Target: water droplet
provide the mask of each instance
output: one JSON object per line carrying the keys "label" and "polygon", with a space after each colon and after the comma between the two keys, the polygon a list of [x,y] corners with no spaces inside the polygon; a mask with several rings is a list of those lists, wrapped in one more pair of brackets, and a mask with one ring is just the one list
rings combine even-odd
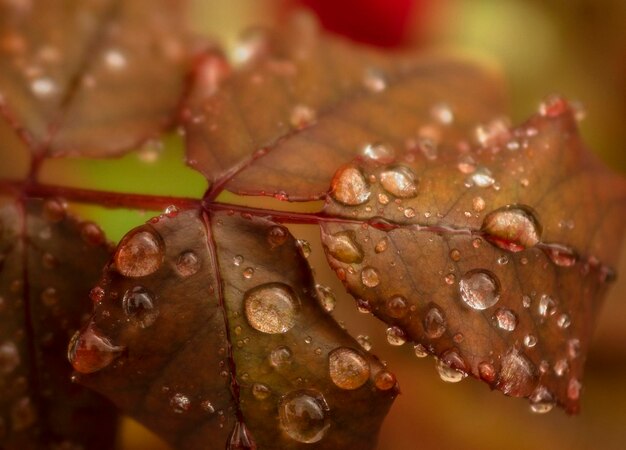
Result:
{"label": "water droplet", "polygon": [[367,351],[370,351],[372,347],[369,336],[365,335],[358,335],[356,339],[359,344]]}
{"label": "water droplet", "polygon": [[567,394],[568,399],[575,401],[579,399],[580,397],[580,392],[582,388],[582,384],[575,378],[571,378],[568,383]]}
{"label": "water droplet", "polygon": [[170,405],[172,406],[174,413],[181,414],[190,410],[191,406],[191,402],[188,397],[180,393],[176,393],[176,394],[172,396],[170,400]]}
{"label": "water droplet", "polygon": [[67,205],[65,201],[61,199],[56,198],[52,198],[46,200],[43,205],[43,215],[46,220],[50,222],[55,223],[59,222],[65,218],[67,213]]}
{"label": "water droplet", "polygon": [[388,247],[388,238],[386,237],[384,238],[382,238],[375,246],[375,252],[378,253],[383,253]]}
{"label": "water droplet", "polygon": [[461,259],[461,252],[457,249],[451,249],[449,253],[450,258],[454,261],[457,262]]}
{"label": "water droplet", "polygon": [[180,254],[177,260],[176,264],[176,268],[179,274],[184,277],[188,277],[193,275],[197,273],[200,269],[201,263],[199,259],[196,254],[192,251],[187,251]]}
{"label": "water droplet", "polygon": [[445,353],[441,358],[436,360],[436,369],[442,381],[450,383],[457,383],[467,377],[467,374],[457,366],[461,365],[463,368],[465,364],[456,351],[452,350]]}
{"label": "water droplet", "polygon": [[415,217],[416,213],[414,209],[410,207],[409,207],[404,210],[404,216],[407,218],[411,218]]}
{"label": "water droplet", "polygon": [[232,54],[232,59],[234,64],[239,66],[248,64],[257,60],[264,55],[268,53],[270,46],[268,33],[264,29],[257,27],[253,27],[245,30],[238,39]]}
{"label": "water droplet", "polygon": [[272,249],[283,245],[289,237],[289,233],[287,229],[282,226],[276,225],[269,228],[267,236],[268,243],[269,243]]}
{"label": "water droplet", "polygon": [[495,183],[495,179],[494,179],[490,170],[485,167],[478,167],[473,173],[470,178],[472,183],[479,187],[487,187],[491,186]]}
{"label": "water droplet", "polygon": [[522,298],[522,304],[524,308],[530,308],[532,301],[531,297],[527,295],[524,295]]}
{"label": "water droplet", "polygon": [[356,206],[367,202],[371,195],[370,187],[362,172],[358,168],[351,166],[345,166],[337,171],[331,183],[331,196],[340,203],[350,206]]}
{"label": "water droplet", "polygon": [[108,49],[104,54],[104,59],[105,63],[110,69],[117,70],[121,70],[125,68],[127,64],[127,60],[124,54],[120,51],[116,49]]}
{"label": "water droplet", "polygon": [[237,255],[233,257],[233,264],[238,267],[242,265],[244,261],[244,260],[243,256],[239,255]]}
{"label": "water droplet", "polygon": [[499,328],[505,331],[514,331],[517,325],[518,321],[517,317],[514,312],[506,308],[500,308],[495,312],[494,319],[498,327]]}
{"label": "water droplet", "polygon": [[329,369],[330,377],[334,384],[342,389],[351,390],[357,389],[366,383],[370,375],[370,369],[369,364],[365,358],[355,350],[345,347],[341,347],[332,351],[329,355]]}
{"label": "water droplet", "polygon": [[470,174],[476,171],[476,166],[477,168],[476,162],[472,156],[467,154],[463,154],[459,157],[457,166],[460,172],[464,174]]}
{"label": "water droplet", "polygon": [[308,259],[312,252],[312,249],[310,243],[306,240],[302,239],[298,239],[297,241],[296,239],[296,245],[299,250],[301,255],[306,259]]}
{"label": "water droplet", "polygon": [[254,275],[255,270],[251,267],[246,267],[248,268],[245,268],[242,274],[245,279],[251,279]]}
{"label": "water droplet", "polygon": [[285,284],[281,283],[269,283],[257,287],[248,291],[245,295],[244,299],[245,315],[250,325],[257,330],[269,334],[285,333],[294,326],[299,307],[299,302],[295,294],[291,288]]}
{"label": "water droplet", "polygon": [[319,442],[325,435],[330,427],[329,408],[325,399],[321,393],[315,390],[309,389],[305,390],[292,391],[281,398],[278,408],[280,426],[286,434],[296,441],[304,443],[312,443]]}
{"label": "water droplet", "polygon": [[393,296],[387,300],[386,305],[387,311],[390,316],[394,318],[400,318],[406,315],[408,309],[408,305],[407,301],[404,297],[400,296]]}
{"label": "water droplet", "polygon": [[568,328],[571,324],[571,319],[569,315],[564,313],[559,316],[557,320],[557,324],[559,328],[564,329]]}
{"label": "water droplet", "polygon": [[384,171],[380,175],[380,180],[381,184],[386,191],[398,198],[414,198],[417,194],[417,184],[414,173],[406,166],[396,166]]}
{"label": "water droplet", "polygon": [[524,397],[529,395],[534,387],[537,377],[536,368],[526,355],[515,348],[511,348],[501,359],[501,371],[497,386],[505,395],[516,397]]}
{"label": "water droplet", "polygon": [[99,303],[100,302],[104,299],[105,295],[105,291],[102,287],[98,286],[92,288],[89,294],[90,299],[95,303]]}
{"label": "water droplet", "polygon": [[375,161],[381,164],[387,164],[393,162],[395,158],[395,152],[392,146],[380,143],[375,143],[373,144],[369,144],[364,147],[361,152],[361,155],[365,158]]}
{"label": "water droplet", "polygon": [[459,283],[460,297],[467,306],[477,310],[483,310],[492,306],[498,302],[500,294],[500,284],[495,275],[487,270],[475,269],[464,274]]}
{"label": "water droplet", "polygon": [[271,351],[269,356],[269,360],[271,365],[275,368],[279,368],[291,364],[292,354],[291,350],[285,346],[280,346]]}
{"label": "water droplet", "polygon": [[453,273],[448,273],[444,278],[445,283],[448,285],[453,285],[456,281],[456,275]]}
{"label": "water droplet", "polygon": [[449,125],[453,123],[454,119],[454,115],[449,105],[445,103],[436,103],[431,109],[431,114],[433,118],[439,122],[444,125]]}
{"label": "water droplet", "polygon": [[546,294],[543,294],[540,298],[538,305],[538,312],[540,316],[545,317],[554,315],[556,312],[556,303],[553,298]]}
{"label": "water droplet", "polygon": [[560,377],[564,375],[569,369],[569,365],[568,361],[564,359],[559,359],[554,365],[554,371],[556,375]]}
{"label": "water droplet", "polygon": [[122,302],[123,308],[127,316],[132,320],[137,322],[142,328],[146,328],[152,325],[158,317],[159,313],[158,309],[154,306],[154,295],[145,288],[141,286],[135,286],[124,293]]}
{"label": "water droplet", "polygon": [[523,339],[524,344],[527,348],[531,348],[535,347],[537,343],[537,339],[534,335],[530,334],[528,334],[524,337],[524,341]]}
{"label": "water droplet", "polygon": [[568,357],[571,359],[575,359],[580,356],[580,346],[581,348],[580,340],[576,338],[575,338],[568,340],[567,347]]}
{"label": "water droplet", "polygon": [[41,77],[36,79],[32,81],[30,86],[31,90],[36,97],[43,98],[48,98],[52,96],[56,93],[58,88],[55,82],[50,78],[45,77]]}
{"label": "water droplet", "polygon": [[361,280],[363,285],[370,288],[373,288],[379,285],[380,279],[378,271],[372,267],[367,266],[361,272]]}
{"label": "water droplet", "polygon": [[321,305],[326,312],[331,312],[334,310],[336,303],[336,299],[330,287],[328,287],[317,283],[316,287],[317,297]]}
{"label": "water droplet", "polygon": [[376,388],[382,391],[386,391],[393,388],[397,383],[395,375],[390,372],[386,370],[381,370],[376,374],[375,379],[375,384]]}
{"label": "water droplet", "polygon": [[494,367],[490,362],[483,361],[478,364],[479,375],[481,379],[489,384],[493,384],[495,382],[497,375],[496,371]]}
{"label": "water droplet", "polygon": [[548,412],[552,410],[555,405],[554,399],[552,395],[545,386],[539,386],[533,393],[529,398],[530,402],[530,410],[534,413],[543,414]]}
{"label": "water droplet", "polygon": [[72,338],[68,348],[68,360],[76,371],[82,373],[94,373],[110,365],[113,361],[119,357],[124,350],[124,347],[113,345],[110,340],[101,334],[91,322],[82,330],[76,332]]}
{"label": "water droplet", "polygon": [[446,329],[446,323],[444,313],[438,306],[432,305],[426,314],[423,321],[424,329],[427,336],[431,339],[436,339],[440,337],[445,333]]}
{"label": "water droplet", "polygon": [[271,393],[272,393],[270,388],[266,385],[261,383],[254,383],[251,388],[254,398],[258,400],[265,400],[270,397]]}
{"label": "water droplet", "polygon": [[526,206],[520,205],[509,205],[492,212],[485,217],[482,227],[486,239],[493,244],[508,251],[517,252],[536,245],[540,241],[541,231],[541,227],[532,209]]}
{"label": "water droplet", "polygon": [[542,116],[550,118],[555,118],[560,116],[565,113],[569,110],[569,105],[567,101],[563,98],[557,95],[551,95],[541,103],[539,107],[539,112]]}
{"label": "water droplet", "polygon": [[132,231],[123,238],[115,254],[114,259],[117,270],[122,274],[128,277],[141,277],[149,275],[157,271],[161,265],[164,257],[164,245],[162,239],[156,233],[143,229],[141,230]]}
{"label": "water droplet", "polygon": [[165,209],[163,214],[168,218],[174,218],[178,215],[179,211],[178,207],[175,205],[170,205],[165,208]]}
{"label": "water droplet", "polygon": [[557,246],[553,244],[553,245],[545,249],[546,253],[552,262],[556,265],[562,267],[570,267],[574,265],[578,262],[578,256],[574,250],[570,248],[563,246]]}
{"label": "water droplet", "polygon": [[505,255],[501,255],[497,260],[497,263],[500,265],[504,265],[508,264],[509,260],[509,257]]}
{"label": "water droplet", "polygon": [[364,255],[362,249],[356,241],[355,231],[349,230],[336,233],[328,236],[324,243],[331,256],[340,261],[348,264],[359,263],[363,260]]}
{"label": "water droplet", "polygon": [[308,106],[301,104],[294,106],[291,112],[290,119],[290,123],[293,128],[300,130],[308,127],[315,123],[316,119],[316,114],[315,110]]}
{"label": "water droplet", "polygon": [[80,227],[80,231],[81,239],[86,243],[92,246],[97,246],[103,244],[105,241],[105,237],[104,233],[100,227],[96,224],[90,221],[81,223]]}
{"label": "water droplet", "polygon": [[0,374],[6,375],[12,372],[19,366],[20,362],[20,356],[18,350],[16,346],[13,342],[5,342],[0,345]]}
{"label": "water droplet", "polygon": [[363,77],[363,84],[365,88],[369,91],[373,93],[379,93],[383,91],[387,88],[387,82],[386,78],[384,74],[381,70],[374,68],[369,68],[365,70]]}
{"label": "water droplet", "polygon": [[414,345],[414,352],[416,357],[420,358],[424,358],[430,354],[424,345],[417,343],[419,344]]}
{"label": "water droplet", "polygon": [[58,302],[59,298],[57,290],[53,287],[47,287],[42,291],[41,296],[42,303],[46,306],[51,307],[55,306]]}
{"label": "water droplet", "polygon": [[387,340],[390,345],[396,346],[400,346],[406,343],[406,336],[403,330],[396,326],[392,326],[387,328],[386,332]]}

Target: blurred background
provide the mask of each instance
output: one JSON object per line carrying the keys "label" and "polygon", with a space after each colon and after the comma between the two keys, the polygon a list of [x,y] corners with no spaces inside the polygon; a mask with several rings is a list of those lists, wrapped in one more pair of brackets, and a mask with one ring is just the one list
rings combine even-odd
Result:
{"label": "blurred background", "polygon": [[[287,9],[303,5],[313,9],[327,28],[367,43],[387,47],[415,46],[422,49],[453,49],[480,56],[488,55],[501,64],[509,86],[512,123],[519,123],[535,111],[540,100],[547,94],[557,92],[583,104],[587,115],[580,128],[590,147],[610,166],[626,175],[626,0],[301,0],[259,0],[195,1],[190,16],[195,30],[217,38],[231,52],[241,31],[251,24],[270,23]],[[438,378],[432,358],[416,359],[411,346],[391,347],[386,342],[384,326],[369,316],[360,313],[326,264],[316,228],[292,227],[294,234],[311,242],[314,250],[311,260],[320,282],[332,287],[337,296],[336,319],[345,323],[352,336],[369,335],[375,354],[386,360],[399,379],[402,392],[381,430],[380,450],[439,449],[625,449],[626,441],[626,282],[623,275],[615,284],[603,310],[587,366],[581,416],[569,417],[557,409],[546,415],[529,414],[527,402],[508,398],[473,380],[447,385]],[[162,142],[151,142],[138,152],[118,160],[99,162],[79,160],[53,162],[46,169],[47,181],[58,182],[61,175],[65,184],[114,190],[200,197],[206,186],[201,176],[182,166],[181,138],[173,134]],[[150,214],[80,206],[80,213],[102,223],[110,238],[117,241],[128,229],[146,220]],[[125,419],[120,450],[167,450],[166,446],[134,422]],[[626,254],[623,250],[619,274],[626,273]],[[271,200],[248,200],[269,207]]]}

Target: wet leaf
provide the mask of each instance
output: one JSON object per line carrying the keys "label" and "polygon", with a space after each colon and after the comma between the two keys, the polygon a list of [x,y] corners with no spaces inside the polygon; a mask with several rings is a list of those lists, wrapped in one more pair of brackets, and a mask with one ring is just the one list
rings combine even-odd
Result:
{"label": "wet leaf", "polygon": [[103,298],[96,305],[93,317],[70,347],[70,357],[79,374],[79,381],[111,398],[120,408],[159,434],[176,448],[342,448],[351,444],[358,448],[374,448],[380,424],[396,394],[395,378],[373,357],[359,347],[358,343],[345,333],[319,305],[310,270],[288,230],[264,219],[188,210],[164,215],[131,232],[122,240],[102,280]]}
{"label": "wet leaf", "polygon": [[99,277],[101,268],[110,254],[101,234],[97,235],[98,230],[92,223],[83,223],[67,216],[61,202],[54,200],[47,201],[29,200],[24,210],[20,203],[6,200],[0,208],[0,447],[7,450],[53,448],[77,448],[110,449],[113,445],[115,429],[115,415],[109,403],[70,381],[71,367],[63,358],[69,337],[78,329],[92,307],[88,296],[90,287]]}
{"label": "wet leaf", "polygon": [[[304,200],[323,196],[338,165],[380,144],[388,149],[387,153],[401,153],[407,147],[416,152],[434,153],[442,138],[454,143],[479,122],[489,119],[502,110],[503,96],[499,79],[490,69],[460,59],[387,52],[364,47],[319,33],[313,20],[307,16],[298,16],[280,32],[253,30],[243,37],[236,54],[245,56],[242,66],[223,81],[219,89],[207,93],[205,77],[200,77],[187,105],[187,152],[189,164],[203,173],[211,182],[237,193],[274,195],[283,199]],[[210,57],[206,63],[215,70],[221,63]],[[456,125],[448,130],[451,120]]]}
{"label": "wet leaf", "polygon": [[178,2],[166,0],[154,1],[139,0],[125,1],[112,0],[88,2],[73,0],[68,2],[55,1],[37,2],[4,2],[0,7],[0,117],[12,127],[36,156],[53,155],[109,156],[128,150],[145,139],[156,136],[165,127],[171,124],[175,110],[183,91],[188,56],[181,17],[182,11]]}
{"label": "wet leaf", "polygon": [[615,275],[613,271],[625,223],[626,191],[624,180],[608,172],[585,148],[578,134],[573,112],[564,100],[554,97],[543,103],[540,112],[517,129],[498,121],[477,129],[473,147],[442,146],[436,158],[404,156],[385,165],[369,160],[358,160],[340,169],[335,176],[324,213],[346,219],[323,225],[323,240],[330,263],[353,295],[369,307],[374,314],[392,326],[388,332],[392,344],[409,340],[420,344],[419,351],[433,353],[439,358],[440,375],[447,381],[459,381],[466,372],[508,395],[530,398],[532,410],[543,413],[557,403],[571,413],[578,412],[584,360],[602,298]]}

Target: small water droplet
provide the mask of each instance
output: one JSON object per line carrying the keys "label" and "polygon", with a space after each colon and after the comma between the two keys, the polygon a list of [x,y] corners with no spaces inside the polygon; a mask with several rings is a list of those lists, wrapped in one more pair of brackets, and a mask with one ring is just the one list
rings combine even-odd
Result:
{"label": "small water droplet", "polygon": [[383,253],[388,247],[388,238],[386,237],[384,238],[382,238],[375,246],[375,252],[378,253]]}
{"label": "small water droplet", "polygon": [[470,178],[471,182],[475,185],[479,187],[488,187],[494,185],[495,181],[491,172],[488,168],[484,167],[478,167],[473,173]]}
{"label": "small water droplet", "polygon": [[181,393],[177,393],[170,398],[170,404],[176,414],[181,414],[190,410],[191,406],[191,402],[189,398]]}
{"label": "small water droplet", "polygon": [[493,384],[495,382],[497,375],[496,371],[494,367],[490,362],[483,361],[478,364],[479,375],[481,379],[489,384]]}
{"label": "small water droplet", "polygon": [[188,277],[193,275],[197,273],[200,269],[201,263],[199,259],[196,254],[192,251],[187,251],[180,254],[176,262],[176,268],[179,274],[184,277]]}
{"label": "small water droplet", "polygon": [[284,226],[276,225],[270,227],[268,231],[267,238],[268,242],[272,249],[276,248],[283,245],[289,237],[289,232]]}
{"label": "small water droplet", "polygon": [[448,104],[444,103],[436,103],[431,109],[431,114],[433,118],[439,122],[444,125],[449,125],[453,123],[454,119],[454,115],[452,110]]}
{"label": "small water droplet", "polygon": [[424,358],[430,354],[424,345],[417,343],[419,344],[414,345],[414,352],[416,357],[420,358]]}
{"label": "small water droplet", "polygon": [[76,332],[72,338],[68,348],[68,360],[76,371],[82,373],[93,373],[103,369],[111,364],[114,360],[118,358],[124,350],[124,347],[113,345],[109,339],[101,334],[91,322],[82,330]]}
{"label": "small water droplet", "polygon": [[567,394],[568,399],[575,401],[579,399],[580,397],[580,392],[582,388],[582,384],[575,378],[571,378],[568,383]]}
{"label": "small water droplet", "polygon": [[145,288],[141,286],[135,286],[124,293],[122,302],[123,308],[128,318],[138,323],[142,328],[146,328],[152,325],[158,317],[159,312],[154,303],[154,295]]}
{"label": "small water droplet", "polygon": [[483,221],[482,230],[485,234],[485,238],[493,244],[508,251],[517,252],[536,245],[540,240],[541,232],[541,228],[535,214],[530,207],[520,205],[509,205],[494,211],[487,215]]}
{"label": "small water droplet", "polygon": [[332,351],[329,355],[329,369],[330,377],[334,384],[342,389],[351,390],[357,389],[362,386],[368,381],[370,374],[370,369],[369,364],[365,358],[355,350],[345,347],[341,347]]}
{"label": "small water droplet", "polygon": [[453,350],[445,353],[441,358],[436,360],[436,369],[442,381],[450,383],[457,383],[467,377],[467,373],[460,369],[459,364],[464,367],[465,363],[460,358],[460,356]]}
{"label": "small water droplet", "polygon": [[67,213],[67,205],[65,201],[61,199],[56,198],[52,198],[46,200],[43,205],[43,215],[46,220],[52,223],[56,223],[59,222],[65,218]]}
{"label": "small water droplet", "polygon": [[337,171],[334,176],[331,185],[331,196],[337,201],[345,205],[352,206],[360,205],[368,201],[371,195],[370,187],[362,172],[358,168],[351,166],[345,166]]}
{"label": "small water droplet", "polygon": [[298,130],[301,130],[310,126],[314,124],[316,120],[316,114],[315,110],[306,105],[300,104],[294,107],[291,112],[290,119],[290,123],[292,127]]}
{"label": "small water droplet", "polygon": [[477,168],[476,162],[472,156],[467,154],[463,154],[458,158],[457,169],[464,174],[470,174],[476,171],[476,166]]}
{"label": "small water droplet", "polygon": [[251,279],[254,275],[255,270],[251,267],[246,267],[242,273],[242,274],[245,279]]}
{"label": "small water droplet", "polygon": [[329,408],[324,396],[318,391],[311,389],[304,390],[292,391],[281,398],[278,408],[280,426],[287,435],[296,441],[304,443],[313,443],[321,441],[330,427]]}
{"label": "small water droplet", "polygon": [[301,255],[306,259],[308,259],[312,252],[312,249],[310,243],[306,240],[302,239],[298,239],[297,241],[296,239],[296,245],[299,250]]}
{"label": "small water droplet", "polygon": [[445,333],[446,329],[446,324],[445,317],[443,312],[438,306],[432,305],[429,309],[424,318],[423,322],[425,334],[431,339],[436,339],[440,337]]}
{"label": "small water droplet", "polygon": [[373,288],[379,285],[380,279],[378,271],[374,268],[369,266],[364,268],[361,272],[361,280],[363,285],[370,288]]}
{"label": "small water droplet", "polygon": [[331,312],[334,310],[336,303],[336,299],[332,290],[328,287],[317,283],[316,287],[317,297],[321,305],[326,312]]}
{"label": "small water droplet", "polygon": [[13,342],[5,342],[0,345],[0,374],[6,375],[12,372],[19,366],[20,362],[20,356],[18,350],[16,346]]}
{"label": "small water droplet", "polygon": [[450,249],[449,255],[452,260],[456,262],[460,261],[461,257],[461,252],[457,249],[452,249],[451,251]]}
{"label": "small water droplet", "polygon": [[387,328],[386,332],[387,340],[390,345],[396,346],[400,346],[406,343],[406,336],[403,330],[396,326],[392,326]]}
{"label": "small water droplet", "polygon": [[404,210],[404,216],[407,218],[411,218],[415,217],[416,213],[414,209],[410,207],[409,207]]}
{"label": "small water droplet", "polygon": [[118,247],[114,257],[115,265],[118,271],[123,275],[129,277],[141,277],[149,275],[157,271],[161,265],[164,257],[164,245],[162,239],[157,234],[144,229],[132,231],[124,237]]}
{"label": "small water droplet", "polygon": [[46,77],[42,77],[33,80],[30,86],[31,90],[36,97],[43,98],[48,98],[56,94],[58,89],[57,84],[50,78]]}
{"label": "small water droplet", "polygon": [[387,81],[385,75],[381,70],[374,68],[369,68],[365,70],[363,77],[363,84],[365,88],[369,91],[373,93],[379,93],[383,91],[387,88]]}
{"label": "small water droplet", "polygon": [[272,393],[270,388],[266,385],[261,383],[254,383],[251,388],[254,398],[258,400],[265,400],[270,397],[271,393]]}
{"label": "small water droplet", "polygon": [[497,260],[497,263],[500,265],[504,265],[508,264],[509,260],[509,257],[505,255],[501,255]]}
{"label": "small water droplet", "polygon": [[580,356],[580,346],[581,348],[580,340],[576,338],[571,338],[573,339],[568,340],[567,347],[568,357],[571,359],[575,359]]}
{"label": "small water droplet", "polygon": [[578,256],[574,250],[570,248],[563,246],[559,246],[553,245],[545,249],[546,253],[552,262],[556,265],[562,267],[571,267],[575,265],[578,261]]}
{"label": "small water droplet", "polygon": [[540,316],[545,317],[554,315],[556,312],[556,303],[553,298],[546,294],[542,294],[540,298],[538,305],[538,312]]}
{"label": "small water droplet", "polygon": [[239,255],[237,255],[233,257],[233,264],[238,267],[242,265],[244,261],[244,260],[243,256]]}
{"label": "small water droplet", "polygon": [[257,287],[248,291],[245,295],[244,300],[244,309],[246,317],[250,325],[255,329],[262,332],[270,334],[285,333],[294,326],[299,308],[299,302],[295,294],[291,288],[285,284],[281,283],[269,283]]}
{"label": "small water droplet", "polygon": [[568,328],[571,324],[571,319],[569,315],[564,313],[559,316],[557,320],[557,324],[559,328],[564,329]]}
{"label": "small water droplet", "polygon": [[269,356],[269,360],[271,365],[275,368],[280,368],[291,364],[292,354],[291,350],[285,346],[280,346],[274,349],[273,349]]}
{"label": "small water droplet", "polygon": [[102,287],[98,286],[92,288],[89,295],[90,299],[95,303],[99,303],[100,302],[104,299],[105,295],[105,291]]}
{"label": "small water droplet", "polygon": [[124,69],[127,65],[127,60],[124,54],[120,50],[116,49],[108,49],[104,54],[104,59],[105,63],[110,69],[115,70],[120,70]]}
{"label": "small water droplet", "polygon": [[393,388],[398,383],[394,374],[386,370],[381,370],[376,374],[375,379],[375,384],[376,388],[382,391],[386,391]]}
{"label": "small water droplet", "polygon": [[506,308],[500,308],[495,312],[494,319],[498,327],[499,328],[505,331],[509,331],[510,332],[515,330],[517,325],[518,321],[517,317],[514,312]]}
{"label": "small water droplet", "polygon": [[554,365],[554,371],[556,375],[560,377],[564,375],[569,369],[569,365],[568,361],[564,359],[559,359],[561,360],[556,361]]}
{"label": "small water droplet", "polygon": [[498,302],[500,295],[500,284],[495,275],[488,271],[480,269],[476,269],[465,273],[459,282],[459,290],[462,301],[468,306],[477,310],[484,310],[494,305]]}
{"label": "small water droplet", "polygon": [[530,402],[530,410],[534,413],[543,414],[548,412],[552,410],[555,405],[554,399],[552,395],[545,386],[539,386],[533,393],[529,398]]}
{"label": "small water droplet", "polygon": [[407,166],[396,166],[383,171],[380,175],[380,182],[384,189],[389,193],[399,198],[414,198],[417,194],[417,182],[414,173]]}
{"label": "small water droplet", "polygon": [[473,198],[472,203],[473,208],[475,212],[480,212],[484,210],[486,205],[486,204],[485,200],[481,197],[478,196]]}
{"label": "small water droplet", "polygon": [[523,339],[524,344],[527,348],[531,348],[535,347],[537,343],[537,339],[534,335],[530,334],[528,334],[524,337],[524,341]]}
{"label": "small water droplet", "polygon": [[501,364],[501,370],[497,386],[504,394],[515,397],[524,397],[530,395],[535,385],[537,377],[536,368],[524,353],[513,347],[502,357]]}
{"label": "small water droplet", "polygon": [[364,255],[361,247],[356,241],[356,236],[354,230],[348,230],[333,234],[328,236],[324,243],[331,256],[340,261],[348,264],[359,263],[363,260]]}
{"label": "small water droplet", "polygon": [[393,162],[395,158],[395,150],[389,145],[381,143],[376,143],[372,144],[368,144],[364,146],[360,154],[365,158],[375,161],[381,164],[387,164]]}
{"label": "small water droplet", "polygon": [[400,318],[405,316],[408,311],[408,305],[407,301],[404,297],[400,296],[393,296],[387,300],[386,304],[386,308],[389,315],[394,318]]}
{"label": "small water droplet", "polygon": [[541,103],[539,107],[539,112],[542,116],[550,118],[555,118],[560,116],[565,113],[569,110],[569,104],[565,99],[560,96],[556,95],[551,95]]}
{"label": "small water droplet", "polygon": [[369,336],[365,335],[358,335],[356,339],[357,339],[357,341],[366,351],[370,351],[372,347]]}

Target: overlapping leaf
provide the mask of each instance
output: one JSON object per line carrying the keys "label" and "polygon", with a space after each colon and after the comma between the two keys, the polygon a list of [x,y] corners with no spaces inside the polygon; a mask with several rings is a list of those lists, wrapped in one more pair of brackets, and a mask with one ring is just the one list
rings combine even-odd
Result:
{"label": "overlapping leaf", "polygon": [[[141,0],[69,1],[54,0],[43,2],[4,2],[0,7],[0,117],[12,127],[36,156],[53,155],[109,156],[120,153],[155,135],[170,123],[184,89],[188,58],[179,2],[163,0],[157,2]],[[3,152],[14,152],[16,148],[3,148]]]}
{"label": "overlapping leaf", "polygon": [[367,146],[383,141],[398,148],[424,148],[427,152],[432,142],[440,138],[436,125],[441,118],[440,105],[444,103],[454,107],[456,125],[444,137],[454,143],[481,121],[486,121],[502,110],[503,96],[499,78],[487,68],[455,58],[421,56],[409,53],[381,52],[320,34],[309,17],[298,17],[281,29],[273,32],[253,31],[242,41],[240,52],[249,56],[248,63],[228,77],[217,90],[207,97],[205,78],[200,79],[188,102],[187,151],[189,164],[203,173],[210,180],[236,193],[273,195],[294,200],[304,200],[323,196],[338,165],[349,161]]}
{"label": "overlapping leaf", "polygon": [[542,106],[542,112],[514,130],[499,122],[478,131],[479,140],[470,151],[443,145],[433,160],[411,152],[390,165],[362,159],[337,171],[324,213],[345,218],[346,222],[323,225],[323,239],[330,262],[353,295],[368,304],[374,314],[393,326],[388,330],[391,340],[407,339],[420,343],[422,349],[438,356],[444,364],[481,379],[508,395],[529,397],[535,410],[548,410],[556,401],[570,412],[578,412],[583,366],[593,326],[604,292],[614,275],[612,268],[624,228],[626,190],[624,181],[603,168],[585,149],[578,134],[573,113],[562,99],[552,98]]}
{"label": "overlapping leaf", "polygon": [[69,338],[80,326],[92,307],[88,297],[90,286],[98,279],[102,267],[110,254],[101,233],[93,224],[80,222],[65,215],[62,204],[53,200],[43,205],[41,201],[31,200],[25,204],[5,200],[0,209],[0,447],[7,450],[53,448],[77,448],[110,449],[113,444],[116,417],[109,403],[70,381],[71,366],[62,358]]}
{"label": "overlapping leaf", "polygon": [[395,380],[378,360],[366,353],[327,314],[318,303],[309,267],[288,230],[264,219],[188,210],[182,213],[168,213],[131,232],[122,240],[101,284],[93,318],[73,342],[70,352],[74,367],[81,373],[80,382],[106,395],[177,448],[341,448],[352,445],[361,448],[374,448],[379,427],[396,393]]}

